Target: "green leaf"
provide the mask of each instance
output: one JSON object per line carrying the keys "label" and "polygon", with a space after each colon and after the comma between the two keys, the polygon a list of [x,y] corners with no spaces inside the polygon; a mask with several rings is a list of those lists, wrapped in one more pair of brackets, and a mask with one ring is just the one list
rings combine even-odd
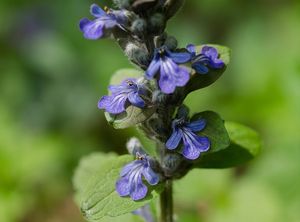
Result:
{"label": "green leaf", "polygon": [[190,80],[186,86],[185,88],[186,90],[186,94],[190,93],[191,92],[208,86],[214,83],[225,71],[230,61],[230,56],[231,52],[229,48],[224,46],[217,45],[211,44],[207,44],[205,45],[201,45],[196,47],[197,54],[198,53],[200,53],[203,47],[206,46],[210,46],[215,48],[218,50],[220,58],[222,59],[225,64],[224,68],[220,69],[210,69],[210,71],[206,74],[199,74],[195,72],[195,70],[191,71],[192,75]]}
{"label": "green leaf", "polygon": [[[198,113],[194,115],[191,119],[191,121],[195,120],[202,119],[202,118],[206,120],[206,126],[203,130],[198,133],[199,135],[208,137],[210,141],[211,144],[210,149],[208,152],[202,154],[203,156],[208,154],[211,153],[217,152],[229,146],[230,142],[230,140],[228,134],[224,125],[224,122],[218,114],[214,112],[210,111],[206,111],[204,112]],[[200,159],[202,158],[201,156]]]}
{"label": "green leaf", "polygon": [[237,123],[231,122],[226,122],[225,126],[228,132],[231,142],[229,146],[225,149],[220,150],[220,151],[201,156],[195,166],[199,168],[225,168],[234,167],[247,162],[252,159],[258,155],[261,149],[261,140],[258,134],[253,130],[243,125]]}
{"label": "green leaf", "polygon": [[[131,105],[127,107],[125,112],[116,115],[105,112],[105,116],[107,120],[114,128],[118,129],[122,129],[130,127],[140,123],[148,119],[155,111],[155,107],[147,107],[142,109]],[[142,72],[138,70],[132,69],[122,69],[118,71],[112,76],[110,83],[112,85],[117,85],[121,83],[124,79],[129,78],[138,78],[142,76]]]}
{"label": "green leaf", "polygon": [[77,194],[75,198],[78,203],[80,198],[78,195],[81,194],[87,184],[87,181],[94,175],[95,171],[95,169],[101,169],[104,167],[117,157],[118,156],[114,153],[102,154],[104,153],[93,153],[81,159],[79,165],[75,171],[73,178],[73,186]]}
{"label": "green leaf", "polygon": [[134,201],[128,197],[120,197],[115,190],[115,184],[119,176],[119,174],[124,165],[133,160],[132,155],[115,156],[111,154],[107,155],[98,153],[89,156],[83,159],[75,173],[74,180],[74,186],[76,190],[76,198],[80,205],[81,211],[88,221],[95,222],[100,222],[105,217],[114,217],[129,213],[143,206],[151,201],[152,199],[157,197],[163,188],[163,184],[159,184],[156,186],[149,186],[147,197],[139,201]]}

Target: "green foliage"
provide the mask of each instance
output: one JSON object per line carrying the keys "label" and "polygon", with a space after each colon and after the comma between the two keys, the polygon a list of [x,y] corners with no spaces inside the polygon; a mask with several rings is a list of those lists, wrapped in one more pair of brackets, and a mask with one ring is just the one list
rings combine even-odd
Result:
{"label": "green foliage", "polygon": [[124,165],[132,160],[132,156],[128,155],[124,155],[118,157],[112,154],[95,153],[83,159],[76,171],[73,182],[76,189],[76,199],[80,206],[82,212],[88,221],[95,222],[101,221],[102,218],[107,217],[114,217],[129,213],[143,206],[148,203],[153,199],[157,197],[162,190],[162,183],[154,187],[149,187],[148,193],[145,199],[138,201],[134,201],[128,197],[120,197],[115,190],[115,184],[119,176],[120,171]]}
{"label": "green foliage", "polygon": [[[112,114],[105,112],[105,116],[107,120],[114,128],[119,129],[127,128],[133,126],[142,122],[149,118],[153,113],[154,113],[155,109],[154,107],[148,107],[145,109],[141,109],[137,107],[130,105],[126,108],[126,111],[122,113],[118,114]],[[112,85],[116,85],[121,83],[124,79],[129,78],[136,78],[141,77],[142,72],[134,69],[122,69],[118,71],[112,76],[110,83]]]}
{"label": "green foliage", "polygon": [[228,132],[230,139],[230,145],[225,149],[219,150],[216,152],[206,154],[201,157],[195,166],[202,168],[223,168],[234,167],[241,164],[245,163],[253,158],[259,154],[261,147],[261,140],[257,133],[253,130],[247,127],[237,123],[231,122],[226,122],[225,126]]}
{"label": "green foliage", "polygon": [[201,51],[204,46],[210,46],[215,48],[218,50],[220,58],[222,59],[225,64],[224,68],[220,69],[210,69],[210,71],[206,74],[201,74],[197,73],[193,70],[190,72],[192,72],[192,76],[186,87],[186,94],[189,94],[188,93],[199,89],[204,88],[214,83],[225,71],[230,61],[230,56],[231,52],[229,48],[228,47],[212,44],[208,44],[204,45],[196,46],[196,50],[197,54],[201,52]]}

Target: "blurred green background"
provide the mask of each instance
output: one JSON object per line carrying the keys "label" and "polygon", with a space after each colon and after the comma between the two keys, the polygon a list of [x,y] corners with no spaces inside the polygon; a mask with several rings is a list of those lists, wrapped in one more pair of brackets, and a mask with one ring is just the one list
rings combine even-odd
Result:
{"label": "blurred green background", "polygon": [[[134,129],[114,131],[106,122],[102,111],[97,110],[97,101],[104,94],[111,74],[119,68],[132,67],[115,43],[111,40],[93,41],[85,40],[78,29],[78,21],[83,17],[89,16],[89,5],[95,1],[89,0],[44,1],[32,0],[0,0],[0,7],[0,222],[79,222],[83,220],[76,206],[73,202],[71,180],[74,169],[81,157],[94,151],[110,151],[125,152],[124,145],[129,136],[137,134]],[[200,222],[300,222],[300,39],[300,2],[285,0],[256,0],[250,1],[228,0],[188,0],[176,18],[169,21],[168,32],[178,38],[180,46],[184,46],[188,43],[216,43],[226,45],[232,48],[232,62],[223,77],[210,87],[194,93],[189,96],[186,102],[194,112],[208,109],[218,111],[224,119],[236,121],[249,125],[260,132],[264,141],[264,148],[259,158],[246,165],[236,169],[222,170],[195,170],[175,185],[175,209],[177,213],[178,221]],[[110,1],[96,1],[100,5],[111,5]]]}

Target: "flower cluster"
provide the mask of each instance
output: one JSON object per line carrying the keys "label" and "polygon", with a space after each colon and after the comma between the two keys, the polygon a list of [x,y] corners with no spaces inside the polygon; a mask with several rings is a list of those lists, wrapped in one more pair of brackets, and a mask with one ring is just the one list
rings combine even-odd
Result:
{"label": "flower cluster", "polygon": [[[167,21],[175,12],[178,7],[172,7],[165,0],[141,1],[114,0],[115,5],[120,9],[116,10],[106,8],[102,9],[96,4],[92,5],[90,11],[95,18],[94,20],[82,19],[79,25],[84,37],[88,39],[97,39],[108,37],[116,40],[132,62],[138,65],[145,73],[139,78],[126,78],[118,85],[112,85],[108,87],[110,94],[102,97],[98,103],[98,108],[103,110],[112,115],[120,115],[126,113],[129,106],[137,107],[143,111],[149,107],[157,107],[157,112],[152,115],[159,119],[155,121],[165,130],[156,130],[154,124],[141,123],[145,129],[150,127],[147,132],[161,132],[166,135],[160,135],[158,143],[163,144],[161,154],[168,153],[180,154],[180,161],[191,161],[199,158],[202,152],[208,151],[210,147],[210,139],[201,133],[206,128],[208,123],[205,119],[190,120],[187,115],[177,115],[173,120],[173,114],[182,104],[185,95],[177,96],[179,91],[184,92],[185,88],[192,79],[190,75],[209,75],[211,70],[222,69],[225,65],[221,58],[217,49],[208,45],[200,47],[190,44],[185,48],[177,48],[177,40],[164,31]],[[116,191],[121,196],[129,196],[134,200],[143,199],[147,194],[149,185],[156,185],[165,178],[173,175],[164,176],[163,162],[159,162],[147,154],[140,148],[135,148],[129,152],[137,158],[122,169],[119,179],[116,183]],[[158,92],[164,95],[164,100],[154,99]],[[159,165],[160,173],[154,170],[153,163],[155,162]]]}

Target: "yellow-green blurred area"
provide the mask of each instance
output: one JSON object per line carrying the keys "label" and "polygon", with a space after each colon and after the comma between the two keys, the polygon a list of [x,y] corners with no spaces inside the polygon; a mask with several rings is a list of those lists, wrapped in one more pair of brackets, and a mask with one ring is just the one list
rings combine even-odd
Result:
{"label": "yellow-green blurred area", "polygon": [[[105,94],[109,79],[112,73],[120,68],[128,68],[132,67],[113,40],[92,41],[84,39],[78,28],[78,21],[83,17],[89,16],[89,5],[95,1],[100,5],[111,5],[110,1],[75,0],[77,1],[0,0],[0,222],[79,222],[83,220],[76,205],[73,203],[72,174],[81,157],[94,151],[125,153],[125,143],[129,137],[137,133],[133,130],[114,130],[106,122],[102,111],[97,109],[98,99]],[[179,222],[300,222],[300,2],[288,0],[256,0],[250,1],[228,0],[187,0],[185,6],[176,17],[169,22],[168,32],[177,37],[181,48],[190,43],[215,43],[229,46],[232,50],[232,61],[224,75],[212,86],[193,93],[188,97],[186,103],[192,111],[215,110],[226,120],[237,121],[250,126],[260,133],[264,142],[262,153],[257,159],[246,165],[236,169],[220,170],[195,170],[183,179],[175,184],[175,210]]]}

